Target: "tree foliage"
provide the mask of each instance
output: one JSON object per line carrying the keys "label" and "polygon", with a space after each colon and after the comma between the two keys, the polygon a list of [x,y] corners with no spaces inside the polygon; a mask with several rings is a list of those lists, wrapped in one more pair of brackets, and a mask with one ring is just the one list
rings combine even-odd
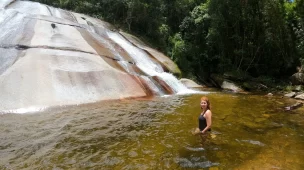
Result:
{"label": "tree foliage", "polygon": [[275,77],[288,76],[295,72],[301,60],[304,64],[304,0],[188,0],[74,0],[35,0],[37,1],[61,8],[67,9],[97,17],[119,26],[132,33],[145,38],[156,47],[164,52],[172,58],[181,68],[185,76],[197,78],[207,78],[212,73],[224,73],[228,71],[236,71],[246,73],[256,77],[261,76],[271,76]]}

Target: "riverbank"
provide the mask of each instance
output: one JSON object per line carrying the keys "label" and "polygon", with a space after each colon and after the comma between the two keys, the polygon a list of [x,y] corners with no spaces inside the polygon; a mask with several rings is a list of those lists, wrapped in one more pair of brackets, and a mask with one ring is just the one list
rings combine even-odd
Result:
{"label": "riverbank", "polygon": [[209,79],[203,81],[203,87],[208,88],[214,88],[225,91],[229,91],[235,93],[244,93],[259,94],[267,96],[267,97],[278,96],[282,98],[289,98],[292,100],[290,104],[285,107],[285,110],[293,110],[304,106],[304,85],[295,85],[291,82],[290,78],[285,78],[277,79],[269,77],[262,77],[254,78],[243,74],[243,75],[232,73],[226,73],[222,75],[212,74]]}

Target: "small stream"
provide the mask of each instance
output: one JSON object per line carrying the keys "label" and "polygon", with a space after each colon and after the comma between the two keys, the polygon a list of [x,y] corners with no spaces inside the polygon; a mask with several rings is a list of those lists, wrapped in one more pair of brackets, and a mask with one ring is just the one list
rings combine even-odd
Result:
{"label": "small stream", "polygon": [[161,97],[157,97],[150,100],[129,100],[105,102],[46,111],[41,113],[27,114],[0,114],[0,169],[109,169],[220,169],[288,169],[297,170],[304,169],[304,122],[303,107],[291,112],[283,111],[284,107],[294,103],[288,99],[283,99],[276,96],[268,97],[260,95],[250,95],[215,92],[207,94],[212,104],[213,118],[212,133],[203,144],[199,136],[193,136],[190,131],[197,126],[197,119],[200,112],[199,104],[201,95],[196,94]]}

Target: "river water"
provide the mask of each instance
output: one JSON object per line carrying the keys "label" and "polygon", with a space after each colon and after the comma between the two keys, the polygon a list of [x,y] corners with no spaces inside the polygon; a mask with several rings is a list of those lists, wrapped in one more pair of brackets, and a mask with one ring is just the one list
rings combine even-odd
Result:
{"label": "river water", "polygon": [[0,169],[139,169],[208,169],[212,170],[223,169],[304,169],[304,124],[303,108],[290,112],[284,111],[284,107],[294,103],[288,99],[283,99],[277,96],[268,97],[261,95],[234,94],[230,93],[212,92],[207,95],[212,103],[213,121],[211,135],[203,142],[199,136],[194,136],[190,133],[197,125],[197,119],[200,112],[200,94],[159,97],[151,99],[112,101],[50,110],[39,113],[23,114],[0,114]]}

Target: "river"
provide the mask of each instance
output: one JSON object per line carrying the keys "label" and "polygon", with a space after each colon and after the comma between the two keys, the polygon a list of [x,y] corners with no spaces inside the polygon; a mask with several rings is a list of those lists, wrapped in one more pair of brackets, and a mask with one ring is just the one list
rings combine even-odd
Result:
{"label": "river", "polygon": [[245,169],[304,169],[304,126],[303,107],[297,110],[289,112],[284,111],[284,106],[293,105],[293,101],[276,96],[267,97],[263,95],[212,92],[207,95],[211,101],[213,116],[212,133],[203,144],[199,136],[194,136],[190,133],[197,125],[197,119],[200,112],[200,95],[196,94],[186,95],[177,95],[147,99],[111,101],[49,110],[38,113],[16,114],[0,114],[0,169],[139,169]]}

